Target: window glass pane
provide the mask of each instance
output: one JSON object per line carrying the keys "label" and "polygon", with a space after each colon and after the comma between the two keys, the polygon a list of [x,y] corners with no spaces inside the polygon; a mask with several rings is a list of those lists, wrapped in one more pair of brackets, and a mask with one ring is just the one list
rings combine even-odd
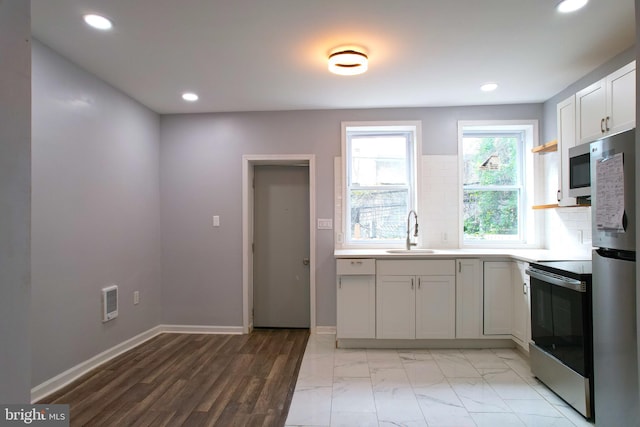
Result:
{"label": "window glass pane", "polygon": [[515,136],[465,136],[463,140],[464,158],[463,184],[467,186],[472,185],[480,186],[497,185],[519,185],[518,156],[518,148],[519,138]]}
{"label": "window glass pane", "polygon": [[406,233],[406,214],[408,210],[409,189],[365,190],[352,189],[350,193],[351,239],[355,241],[370,240],[382,240],[403,239]]}
{"label": "window glass pane", "polygon": [[407,139],[401,135],[390,135],[388,136],[352,136],[350,145],[351,167],[351,186],[405,185],[407,184],[408,175],[407,170]]}
{"label": "window glass pane", "polygon": [[491,191],[463,190],[464,239],[469,241],[478,240],[517,240],[519,236],[519,191]]}

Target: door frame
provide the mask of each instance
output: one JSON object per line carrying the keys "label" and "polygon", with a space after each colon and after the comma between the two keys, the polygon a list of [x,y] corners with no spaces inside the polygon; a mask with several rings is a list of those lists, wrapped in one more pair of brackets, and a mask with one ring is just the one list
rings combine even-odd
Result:
{"label": "door frame", "polygon": [[251,315],[253,308],[253,253],[252,249],[253,239],[254,215],[253,209],[254,199],[253,179],[255,166],[266,165],[272,165],[293,166],[303,164],[308,167],[309,179],[309,252],[310,262],[309,267],[310,305],[310,329],[313,334],[316,328],[316,234],[315,226],[316,218],[316,210],[315,155],[311,154],[273,155],[266,154],[262,155],[242,155],[242,242],[243,260],[243,333],[250,333],[253,328],[253,319]]}

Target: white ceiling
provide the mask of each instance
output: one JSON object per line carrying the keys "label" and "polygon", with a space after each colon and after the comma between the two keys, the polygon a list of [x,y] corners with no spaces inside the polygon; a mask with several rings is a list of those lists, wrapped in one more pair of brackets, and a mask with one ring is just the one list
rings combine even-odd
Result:
{"label": "white ceiling", "polygon": [[[635,42],[634,0],[591,0],[585,8],[572,14],[558,14],[555,0],[58,0],[32,0],[32,30],[34,37],[158,113],[174,113],[470,105],[542,102],[630,46]],[[335,76],[326,71],[328,51],[344,44],[362,45],[369,53],[369,72],[359,76]],[[88,27],[81,18],[86,13],[100,13],[112,19],[115,27],[109,32],[99,32]],[[196,91],[201,97],[197,103],[185,103],[180,97],[182,91]],[[479,85],[492,80],[501,86],[493,93],[480,92]]]}

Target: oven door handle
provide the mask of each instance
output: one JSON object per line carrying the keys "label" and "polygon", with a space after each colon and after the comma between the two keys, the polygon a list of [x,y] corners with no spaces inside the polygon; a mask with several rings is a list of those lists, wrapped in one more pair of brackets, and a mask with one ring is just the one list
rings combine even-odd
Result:
{"label": "oven door handle", "polygon": [[580,292],[586,292],[586,284],[581,281],[557,275],[550,275],[537,269],[529,267],[525,271],[525,273],[532,277],[551,284],[562,287],[572,290]]}

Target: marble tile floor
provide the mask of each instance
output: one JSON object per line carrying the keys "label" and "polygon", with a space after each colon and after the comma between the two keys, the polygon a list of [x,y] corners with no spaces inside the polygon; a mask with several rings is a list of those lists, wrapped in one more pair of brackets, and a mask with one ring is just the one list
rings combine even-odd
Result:
{"label": "marble tile floor", "polygon": [[594,427],[531,375],[527,358],[515,349],[424,350],[420,349],[397,350],[377,349],[358,350],[348,349],[335,349],[335,335],[311,335],[304,356],[287,420],[286,426],[336,426],[354,427],[358,426],[459,427]]}

